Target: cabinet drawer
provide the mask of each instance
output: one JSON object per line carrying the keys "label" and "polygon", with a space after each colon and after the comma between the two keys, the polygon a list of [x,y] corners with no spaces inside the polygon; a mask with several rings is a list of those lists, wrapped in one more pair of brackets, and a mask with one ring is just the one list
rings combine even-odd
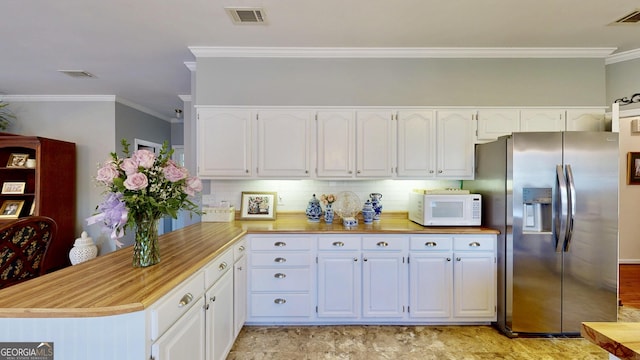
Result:
{"label": "cabinet drawer", "polygon": [[494,250],[494,237],[490,236],[466,236],[464,237],[454,237],[454,250],[458,251],[465,250],[479,251]]}
{"label": "cabinet drawer", "polygon": [[361,247],[361,237],[320,237],[318,240],[318,250],[359,250]]}
{"label": "cabinet drawer", "polygon": [[281,236],[279,237],[257,237],[251,239],[251,250],[270,250],[285,251],[294,250],[292,251],[301,250],[310,250],[312,247],[312,237],[295,237]]}
{"label": "cabinet drawer", "polygon": [[158,301],[151,311],[151,340],[154,341],[159,338],[162,334],[197,302],[204,292],[204,273],[198,272],[194,277],[187,281],[182,285],[178,287]]}
{"label": "cabinet drawer", "polygon": [[276,268],[280,267],[301,266],[310,266],[312,262],[312,257],[310,253],[302,252],[257,252],[251,254],[251,267],[267,266]]}
{"label": "cabinet drawer", "polygon": [[276,269],[270,269],[260,268],[260,269],[251,269],[251,291],[268,291],[272,292],[283,291],[309,291],[311,286],[310,269],[306,268]]}
{"label": "cabinet drawer", "polygon": [[362,245],[363,249],[368,250],[401,250],[406,249],[405,245],[406,241],[404,237],[363,237],[362,241]]}
{"label": "cabinet drawer", "polygon": [[309,317],[311,314],[311,298],[309,294],[285,294],[270,293],[266,294],[251,294],[250,316],[255,317]]}
{"label": "cabinet drawer", "polygon": [[443,251],[452,250],[452,238],[447,236],[427,236],[429,237],[424,236],[422,237],[410,237],[410,250]]}
{"label": "cabinet drawer", "polygon": [[247,246],[246,239],[241,239],[243,240],[240,240],[233,246],[234,262],[238,260],[243,256],[245,255],[247,248]]}
{"label": "cabinet drawer", "polygon": [[205,267],[205,289],[207,289],[211,286],[227,271],[232,268],[233,264],[233,258],[234,254],[232,250],[229,250],[217,257],[210,263]]}

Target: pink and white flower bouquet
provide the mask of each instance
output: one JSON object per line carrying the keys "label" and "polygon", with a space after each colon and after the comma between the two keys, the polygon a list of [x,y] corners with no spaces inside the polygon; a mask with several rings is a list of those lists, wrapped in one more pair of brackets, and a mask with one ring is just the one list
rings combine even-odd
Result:
{"label": "pink and white flower bouquet", "polygon": [[165,141],[158,156],[148,150],[135,150],[129,157],[129,144],[124,138],[122,142],[124,158],[118,157],[115,152],[110,153],[111,158],[103,163],[98,169],[96,179],[99,184],[106,186],[105,198],[97,207],[97,214],[87,219],[89,224],[101,222],[111,233],[111,237],[119,248],[123,245],[119,240],[125,234],[125,229],[130,228],[145,220],[156,220],[166,215],[177,218],[179,210],[186,210],[192,213],[202,214],[198,206],[189,199],[202,189],[202,182],[196,177],[190,176],[188,170],[171,160],[172,150],[167,150],[168,145]]}

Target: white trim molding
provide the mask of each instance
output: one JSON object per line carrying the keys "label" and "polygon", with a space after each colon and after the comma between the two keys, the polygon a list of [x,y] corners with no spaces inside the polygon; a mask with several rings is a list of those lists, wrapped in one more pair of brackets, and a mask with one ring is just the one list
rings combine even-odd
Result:
{"label": "white trim molding", "polygon": [[17,94],[15,95],[0,95],[0,99],[11,102],[25,102],[32,101],[47,102],[80,101],[95,101],[116,102],[116,95],[21,95]]}
{"label": "white trim molding", "polygon": [[606,58],[605,63],[607,65],[616,63],[630,60],[639,59],[640,57],[640,49],[634,49],[636,50],[632,50],[614,54]]}
{"label": "white trim molding", "polygon": [[197,57],[261,57],[284,58],[606,58],[617,48],[489,48],[358,48],[308,47],[201,47],[193,46],[188,49]]}

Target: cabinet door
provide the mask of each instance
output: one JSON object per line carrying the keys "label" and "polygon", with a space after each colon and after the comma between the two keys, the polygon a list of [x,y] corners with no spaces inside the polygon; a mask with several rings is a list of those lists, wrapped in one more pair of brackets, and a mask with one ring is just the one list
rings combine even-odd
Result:
{"label": "cabinet door", "polygon": [[520,131],[527,132],[546,132],[565,131],[565,113],[563,110],[547,109],[549,110],[541,109],[528,109],[526,110],[521,110],[520,115]]}
{"label": "cabinet door", "polygon": [[151,347],[151,355],[154,360],[179,360],[186,359],[205,360],[205,326],[204,299],[200,296],[200,300],[193,305],[191,309],[187,312],[160,337]]}
{"label": "cabinet door", "polygon": [[453,274],[452,253],[448,252],[412,252],[410,255],[409,272],[410,286],[409,284],[410,294],[409,304],[410,308],[409,317],[414,318],[449,318],[451,315],[453,288]]}
{"label": "cabinet door", "polygon": [[462,253],[458,252],[454,253],[454,317],[459,318],[467,318],[471,317],[480,318],[495,319],[496,313],[496,267],[495,258],[493,252],[487,252],[479,251],[477,252]]}
{"label": "cabinet door", "polygon": [[261,177],[310,177],[310,171],[311,113],[307,111],[259,111],[258,116],[258,171],[257,175]]}
{"label": "cabinet door", "polygon": [[433,111],[400,111],[398,114],[398,126],[397,147],[398,151],[397,172],[397,177],[420,177],[422,178],[435,176],[436,142],[436,128],[435,119]]}
{"label": "cabinet door", "polygon": [[566,131],[605,131],[605,109],[572,109],[566,111]]}
{"label": "cabinet door", "polygon": [[250,177],[252,173],[251,151],[252,133],[251,122],[252,112],[244,110],[199,109],[197,125],[198,139],[197,150],[198,176],[204,178],[217,178]]}
{"label": "cabinet door", "polygon": [[513,109],[506,109],[502,110],[498,109],[484,109],[477,112],[477,140],[481,142],[494,140],[501,136],[510,135],[511,133],[520,131],[520,127],[519,110]]}
{"label": "cabinet door", "polygon": [[247,317],[248,280],[247,275],[247,256],[243,256],[235,262],[233,273],[234,299],[233,313],[234,323],[234,338],[237,337],[245,322]]}
{"label": "cabinet door", "polygon": [[474,113],[473,111],[458,110],[446,110],[442,111],[437,111],[437,165],[436,178],[473,179],[474,149],[474,137],[473,124],[472,120]]}
{"label": "cabinet door", "polygon": [[393,139],[393,128],[392,113],[389,111],[358,111],[356,115],[356,132],[357,136],[356,143],[357,147],[356,154],[356,177],[374,177],[378,178],[391,177],[393,165],[392,159]]}
{"label": "cabinet door", "polygon": [[[224,360],[233,345],[234,340],[233,295],[234,291],[233,286],[233,271],[227,271],[205,294],[208,307],[206,313],[206,360]],[[187,357],[182,358],[187,360]]]}
{"label": "cabinet door", "polygon": [[363,282],[362,286],[363,298],[363,308],[362,312],[364,317],[403,317],[406,303],[406,284],[407,280],[405,268],[405,258],[401,253],[384,251],[369,251],[363,253]]}
{"label": "cabinet door", "polygon": [[318,317],[332,317],[355,318],[359,317],[360,310],[361,288],[361,276],[360,255],[360,251],[351,251],[339,252],[320,252],[318,255]]}
{"label": "cabinet door", "polygon": [[317,113],[317,177],[329,177],[346,178],[354,176],[355,152],[355,120],[353,112],[345,111],[321,111]]}

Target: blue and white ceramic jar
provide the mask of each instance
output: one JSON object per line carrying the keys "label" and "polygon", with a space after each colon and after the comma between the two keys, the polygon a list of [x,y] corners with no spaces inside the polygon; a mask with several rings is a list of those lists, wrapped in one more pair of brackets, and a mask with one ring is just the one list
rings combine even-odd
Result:
{"label": "blue and white ceramic jar", "polygon": [[322,211],[319,200],[317,199],[315,194],[313,194],[313,197],[309,200],[308,205],[306,211],[306,215],[309,222],[319,222],[322,215]]}
{"label": "blue and white ceramic jar", "polygon": [[366,200],[362,210],[364,224],[372,224],[374,220],[374,218],[375,212],[371,201],[370,200]]}
{"label": "blue and white ceramic jar", "polygon": [[370,197],[374,212],[375,212],[374,217],[374,221],[379,221],[380,219],[381,214],[382,210],[382,203],[381,205],[382,194],[378,193],[372,193],[369,195]]}
{"label": "blue and white ceramic jar", "polygon": [[326,223],[332,223],[334,218],[334,212],[331,204],[330,203],[326,205],[326,206],[324,214],[324,218]]}

